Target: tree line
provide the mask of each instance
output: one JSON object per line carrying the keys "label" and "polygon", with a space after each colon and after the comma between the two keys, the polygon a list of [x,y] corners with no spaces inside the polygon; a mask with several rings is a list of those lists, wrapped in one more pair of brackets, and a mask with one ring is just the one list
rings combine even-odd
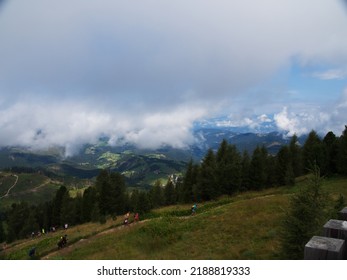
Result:
{"label": "tree line", "polygon": [[315,166],[319,168],[322,175],[329,176],[336,174],[347,175],[347,125],[341,136],[337,137],[333,132],[329,132],[322,138],[314,131],[310,132],[304,144],[300,146],[296,134],[291,138],[289,144],[282,147],[276,155],[270,154],[264,146],[258,146],[251,155],[246,151],[241,153],[236,147],[223,140],[216,151],[209,149],[200,163],[189,162],[185,173],[180,180],[169,179],[164,187],[158,180],[149,191],[141,191],[137,189],[129,191],[121,174],[107,170],[102,170],[97,177],[95,184],[73,198],[69,194],[68,188],[61,186],[52,200],[39,205],[30,205],[25,202],[17,203],[0,215],[0,242],[6,241],[11,242],[17,239],[28,237],[31,233],[43,229],[47,230],[61,227],[65,224],[74,225],[89,222],[105,222],[108,217],[115,217],[128,211],[137,212],[143,214],[153,209],[166,205],[213,200],[222,195],[232,195],[239,192],[250,190],[259,190],[269,187],[284,185],[294,185],[296,177],[306,174]]}

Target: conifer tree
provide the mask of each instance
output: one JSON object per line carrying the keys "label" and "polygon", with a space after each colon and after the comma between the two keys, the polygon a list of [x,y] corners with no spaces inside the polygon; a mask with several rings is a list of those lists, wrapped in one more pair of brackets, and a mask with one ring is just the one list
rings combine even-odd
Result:
{"label": "conifer tree", "polygon": [[324,174],[325,162],[325,157],[324,148],[322,144],[322,142],[317,133],[313,130],[309,133],[309,134],[307,139],[303,147],[303,154],[304,168],[307,174],[308,170],[312,170],[313,166],[317,165],[321,171],[322,174]]}
{"label": "conifer tree", "polygon": [[113,172],[115,173],[111,173],[109,178],[110,182],[109,182],[111,190],[110,191],[110,206],[108,210],[108,213],[114,216],[118,214],[122,214],[125,210],[125,201],[126,203],[125,194],[126,188],[123,176],[119,173]]}
{"label": "conifer tree", "polygon": [[263,188],[265,186],[267,179],[266,165],[267,161],[267,152],[265,148],[266,147],[260,147],[258,146],[254,151],[252,156],[250,168],[250,172],[251,188],[254,189],[259,190]]}
{"label": "conifer tree", "polygon": [[63,225],[65,224],[72,225],[76,224],[76,206],[75,201],[74,199],[70,197],[69,192],[66,192],[62,200],[60,215],[60,224]]}
{"label": "conifer tree", "polygon": [[111,188],[110,183],[109,172],[106,170],[101,170],[99,174],[96,179],[96,187],[98,195],[98,200],[100,212],[101,215],[106,215],[109,213],[109,209],[112,207]]}
{"label": "conifer tree", "polygon": [[140,190],[136,189],[132,191],[130,197],[130,208],[132,211],[136,211],[136,208],[139,202],[139,191]]}
{"label": "conifer tree", "polygon": [[7,237],[7,242],[11,242],[17,239],[27,237],[25,236],[29,234],[32,232],[27,232],[23,231],[23,226],[26,222],[28,219],[30,212],[29,205],[25,202],[21,202],[17,204],[16,203],[11,206],[11,208],[8,213],[8,218],[7,223],[8,227],[7,232],[8,232]]}
{"label": "conifer tree", "polygon": [[197,169],[194,164],[192,160],[190,160],[187,167],[186,172],[184,176],[182,185],[181,186],[179,194],[178,193],[180,202],[185,203],[189,202],[194,200],[194,195],[193,190],[197,183]]}
{"label": "conifer tree", "polygon": [[216,166],[216,161],[215,156],[212,150],[213,149],[209,149],[201,164],[199,173],[198,178],[198,197],[203,200],[209,200],[217,198],[220,194],[220,190],[218,184],[217,185]]}
{"label": "conifer tree", "polygon": [[55,197],[53,201],[52,210],[52,225],[57,226],[61,225],[60,224],[61,214],[61,210],[63,198],[67,192],[67,188],[65,186],[61,186],[56,193]]}
{"label": "conifer tree", "polygon": [[89,187],[84,191],[83,195],[82,206],[82,218],[83,222],[88,222],[92,220],[92,212],[96,203],[97,199],[96,192],[96,188],[94,187]]}
{"label": "conifer tree", "polygon": [[337,163],[338,158],[339,156],[339,152],[338,148],[339,148],[338,144],[338,140],[334,133],[330,131],[326,135],[323,140],[323,144],[325,149],[326,157],[326,171],[327,175],[332,175],[338,172]]}
{"label": "conifer tree", "polygon": [[147,192],[141,191],[140,193],[139,191],[137,203],[134,208],[134,212],[136,213],[136,212],[140,214],[141,215],[150,211],[151,208],[149,196]]}
{"label": "conifer tree", "polygon": [[151,205],[153,208],[157,208],[163,205],[164,205],[165,199],[164,200],[163,190],[161,186],[161,184],[159,180],[158,179],[152,187],[149,194],[151,203]]}
{"label": "conifer tree", "polygon": [[279,185],[292,185],[294,181],[294,172],[293,172],[291,156],[290,150],[288,146],[283,146],[279,151],[277,155],[277,171],[278,181]]}
{"label": "conifer tree", "polygon": [[291,168],[293,172],[294,177],[297,177],[302,175],[303,174],[302,157],[302,152],[300,147],[298,143],[298,138],[296,134],[294,134],[291,139],[290,143],[289,144],[289,148],[291,164]]}
{"label": "conifer tree", "polygon": [[176,203],[177,201],[177,196],[176,192],[175,187],[171,180],[168,180],[168,181],[164,189],[164,194],[165,204],[168,205],[172,205]]}
{"label": "conifer tree", "polygon": [[0,243],[4,242],[6,239],[5,232],[3,224],[3,222],[0,218]]}
{"label": "conifer tree", "polygon": [[26,210],[28,210],[27,217],[21,227],[20,234],[19,232],[19,237],[26,237],[33,232],[37,233],[36,232],[41,229],[40,224],[39,226],[36,216],[35,209],[34,207],[30,207]]}
{"label": "conifer tree", "polygon": [[347,126],[345,126],[345,128],[339,140],[338,159],[338,169],[339,173],[344,174],[342,175],[347,175]]}
{"label": "conifer tree", "polygon": [[305,244],[311,239],[311,237],[320,233],[322,228],[328,217],[329,211],[328,207],[329,205],[329,196],[321,189],[321,183],[320,172],[317,164],[312,171],[312,178],[310,184],[306,187],[301,189],[291,198],[290,207],[284,218],[281,234],[282,244],[282,250],[283,258],[288,259],[303,259],[304,249]]}
{"label": "conifer tree", "polygon": [[221,194],[226,194],[230,195],[236,192],[240,189],[241,185],[242,177],[241,157],[239,153],[234,145],[229,145],[225,139],[224,139],[221,144],[217,152],[216,157],[216,176],[217,184],[220,189]]}
{"label": "conifer tree", "polygon": [[251,159],[246,149],[243,153],[242,157],[241,168],[241,186],[242,184],[241,190],[249,190],[251,187],[250,177],[250,173]]}

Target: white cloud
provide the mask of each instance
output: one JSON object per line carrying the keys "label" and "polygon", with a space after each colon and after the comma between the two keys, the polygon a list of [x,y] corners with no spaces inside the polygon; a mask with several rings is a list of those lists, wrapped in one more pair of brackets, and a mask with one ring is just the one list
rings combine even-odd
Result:
{"label": "white cloud", "polygon": [[[273,106],[274,98],[267,93],[248,95],[244,93],[273,76],[279,70],[290,66],[293,61],[307,65],[323,64],[336,65],[337,70],[347,63],[347,28],[347,18],[338,1],[317,0],[313,5],[311,0],[266,0],[262,1],[194,0],[163,1],[159,0],[128,1],[114,0],[64,0],[59,1],[33,0],[29,1],[9,1],[2,7],[0,21],[0,131],[0,145],[25,145],[33,147],[46,147],[57,143],[72,150],[85,141],[94,141],[101,135],[110,135],[114,144],[120,139],[151,147],[166,144],[181,147],[193,141],[190,129],[197,119],[215,114],[218,108],[230,108],[241,95],[238,111],[242,113],[236,121],[255,127],[261,122],[266,122],[268,118],[259,109]],[[277,115],[279,127],[297,129],[299,120],[310,118],[291,112],[287,111]],[[252,111],[255,103],[260,119],[254,119],[245,113]],[[337,77],[337,73],[330,73],[330,77]],[[339,117],[343,110],[337,109]]]}
{"label": "white cloud", "polygon": [[140,114],[134,115],[132,111],[128,114],[123,112],[119,113],[110,111],[100,111],[88,105],[65,102],[61,104],[42,104],[28,102],[24,103],[17,103],[4,110],[0,110],[0,127],[2,132],[0,136],[0,146],[18,145],[28,147],[32,149],[44,149],[57,145],[65,147],[67,156],[75,153],[83,143],[96,143],[101,135],[110,137],[110,144],[115,145],[127,143],[134,144],[142,148],[157,148],[163,145],[168,145],[179,148],[184,148],[193,143],[194,139],[191,132],[193,122],[206,113],[201,109],[179,108],[169,112]]}
{"label": "white cloud", "polygon": [[274,119],[278,128],[287,132],[288,136],[295,134],[299,135],[306,134],[312,130],[312,129],[322,134],[326,134],[327,132],[332,131],[339,136],[347,123],[347,88],[346,88],[339,99],[332,104],[327,104],[324,106],[315,107],[309,106],[299,109],[294,107],[290,110],[285,106],[282,111],[274,115]]}
{"label": "white cloud", "polygon": [[314,77],[323,80],[342,80],[347,78],[347,71],[342,69],[332,69],[322,72],[315,72],[311,75]]}

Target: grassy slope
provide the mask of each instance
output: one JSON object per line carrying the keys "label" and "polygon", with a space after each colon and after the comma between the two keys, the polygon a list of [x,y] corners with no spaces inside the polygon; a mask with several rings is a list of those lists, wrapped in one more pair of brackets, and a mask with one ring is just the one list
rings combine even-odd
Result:
{"label": "grassy slope", "polygon": [[[40,257],[50,259],[277,259],[280,243],[278,234],[281,220],[288,205],[290,195],[307,182],[302,180],[295,188],[278,188],[270,189],[259,192],[249,192],[233,197],[226,197],[214,202],[199,205],[197,216],[189,216],[190,205],[179,205],[158,209],[149,214],[143,222],[126,228],[117,226],[122,220],[121,216],[115,221],[109,220],[106,225],[94,224],[87,224],[71,228],[67,232],[71,246],[60,251],[56,251],[56,243],[62,232],[47,235],[38,239],[21,241],[11,245],[1,257],[11,259],[26,259],[29,248],[36,246]],[[340,192],[347,198],[347,180],[342,178],[328,179],[324,184],[324,188],[336,197]]]}
{"label": "grassy slope", "polygon": [[[53,198],[57,190],[61,185],[62,183],[56,182],[45,176],[40,174],[34,173],[28,174],[22,173],[18,175],[18,181],[14,188],[11,191],[9,196],[0,199],[0,207],[8,207],[13,203],[21,201],[25,201],[30,204],[34,204],[38,202],[42,202],[47,201]],[[0,192],[1,196],[6,193],[9,188],[15,183],[15,177],[10,173],[2,173],[0,179]]]}

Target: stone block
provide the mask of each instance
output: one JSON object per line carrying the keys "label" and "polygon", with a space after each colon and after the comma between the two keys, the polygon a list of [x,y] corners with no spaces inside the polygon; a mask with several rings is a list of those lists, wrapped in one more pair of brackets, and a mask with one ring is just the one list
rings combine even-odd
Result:
{"label": "stone block", "polygon": [[342,220],[347,221],[347,207],[343,208],[339,213],[339,219]]}
{"label": "stone block", "polygon": [[324,226],[324,236],[333,238],[342,239],[346,241],[347,241],[347,221],[330,219]]}
{"label": "stone block", "polygon": [[304,258],[306,260],[340,260],[344,259],[345,247],[345,242],[344,240],[326,237],[317,236],[313,236],[309,242],[305,245]]}

